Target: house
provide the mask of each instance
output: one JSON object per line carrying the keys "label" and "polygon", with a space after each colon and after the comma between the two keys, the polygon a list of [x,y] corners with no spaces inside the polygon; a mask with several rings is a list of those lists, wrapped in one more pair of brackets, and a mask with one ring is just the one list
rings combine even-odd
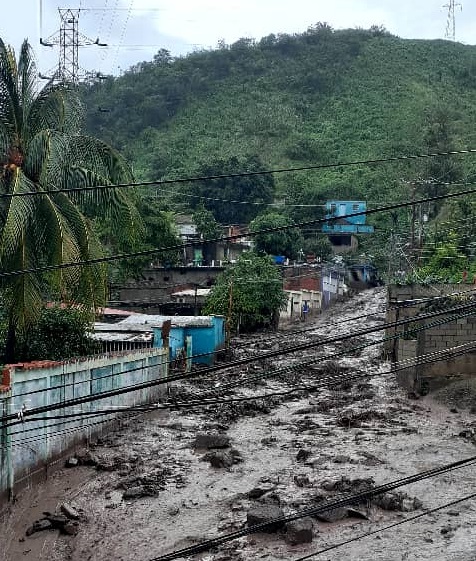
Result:
{"label": "house", "polygon": [[319,313],[321,309],[322,297],[322,293],[318,291],[303,289],[299,290],[285,290],[285,292],[288,296],[288,299],[286,308],[280,312],[280,320],[291,321],[298,319],[303,321],[308,317],[313,316]]}
{"label": "house", "polygon": [[190,357],[192,362],[210,365],[215,361],[215,353],[225,347],[225,318],[222,316],[175,316],[170,318],[164,318],[153,325],[154,335],[154,347],[159,347],[163,346],[165,337],[163,334],[164,323],[170,319],[170,330],[168,334],[170,354],[170,359],[174,360],[184,356]]}

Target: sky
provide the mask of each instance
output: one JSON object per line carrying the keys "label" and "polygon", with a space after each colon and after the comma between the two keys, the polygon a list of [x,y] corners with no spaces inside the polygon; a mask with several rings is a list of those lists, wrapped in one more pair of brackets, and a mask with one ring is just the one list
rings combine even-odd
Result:
{"label": "sky", "polygon": [[[176,57],[195,50],[215,48],[221,39],[229,44],[243,37],[261,38],[272,33],[300,33],[318,22],[325,22],[337,29],[383,25],[389,32],[404,38],[445,39],[449,0],[198,0],[3,0],[0,24],[0,37],[18,51],[24,38],[28,38],[34,49],[40,71],[45,75],[52,73],[59,60],[59,42],[60,16],[58,8],[78,10],[82,46],[79,51],[79,64],[86,71],[94,71],[106,74],[120,74],[138,62],[150,60],[159,49],[166,48]],[[455,1],[456,40],[466,44],[476,44],[476,3],[471,0],[461,0],[461,4]],[[40,37],[45,42],[51,42],[53,47],[40,46]],[[108,47],[102,47],[91,44],[97,39]]]}

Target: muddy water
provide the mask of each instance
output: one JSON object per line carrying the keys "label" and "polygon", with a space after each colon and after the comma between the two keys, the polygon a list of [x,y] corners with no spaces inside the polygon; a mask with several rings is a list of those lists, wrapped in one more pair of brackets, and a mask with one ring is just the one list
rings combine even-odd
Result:
{"label": "muddy water", "polygon": [[[287,390],[296,378],[309,384],[331,367],[369,376],[346,388],[321,390],[291,395],[267,410],[214,408],[207,411],[172,412],[131,419],[91,451],[113,470],[100,472],[89,466],[65,470],[34,490],[35,508],[29,509],[31,496],[21,496],[1,528],[3,560],[38,559],[81,561],[146,560],[243,527],[252,501],[247,492],[257,487],[269,490],[262,500],[278,501],[286,514],[315,505],[316,495],[322,494],[321,483],[344,476],[351,479],[372,477],[377,485],[475,454],[476,446],[457,435],[476,418],[465,411],[453,413],[430,399],[410,400],[386,372],[389,366],[381,361],[379,344],[340,357],[321,369],[308,367],[291,376],[237,385],[228,395],[242,395]],[[476,500],[381,533],[315,557],[330,560],[438,560],[473,561],[476,557]],[[418,513],[390,512],[369,504],[369,520],[347,519],[331,523],[316,522],[313,544],[289,545],[282,534],[260,534],[233,541],[215,552],[198,555],[196,559],[211,561],[265,559],[270,561],[291,560]],[[363,293],[311,322],[280,335],[261,338],[242,337],[237,343],[237,357],[381,324],[384,311],[384,292],[380,289]],[[469,467],[406,487],[405,493],[422,501],[425,510],[475,491],[474,468]],[[39,533],[22,541],[26,527],[44,510],[54,510],[54,506],[66,498],[84,514],[77,537],[59,536],[55,531]],[[243,460],[229,468],[213,468],[204,458],[205,451],[192,448],[196,433],[211,429],[225,431]],[[336,346],[327,346],[267,362],[267,370],[332,352]],[[207,379],[178,389],[179,397],[215,388],[216,380]],[[124,499],[123,490],[145,481],[152,496]],[[241,379],[261,370],[257,366],[220,375],[221,382]],[[359,338],[359,343],[381,339],[381,332]],[[305,451],[305,460],[298,459],[299,450]],[[316,329],[298,334],[303,327]],[[369,317],[351,321],[366,313]]]}

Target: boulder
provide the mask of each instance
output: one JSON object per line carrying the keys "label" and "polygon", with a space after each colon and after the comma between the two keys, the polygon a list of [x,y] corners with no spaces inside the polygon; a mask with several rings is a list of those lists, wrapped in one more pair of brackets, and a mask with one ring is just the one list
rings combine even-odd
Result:
{"label": "boulder", "polygon": [[348,516],[348,509],[344,507],[338,507],[328,510],[324,510],[315,514],[314,517],[320,521],[325,522],[335,522],[343,519]]}
{"label": "boulder", "polygon": [[314,535],[314,525],[312,519],[308,517],[296,520],[286,523],[286,534],[285,538],[287,542],[293,545],[301,544],[306,543],[311,543]]}
{"label": "boulder", "polygon": [[[270,522],[270,521],[284,517],[284,512],[279,506],[267,504],[265,505],[258,505],[251,507],[247,514],[247,526],[253,526]],[[273,533],[283,528],[285,523],[282,520],[268,525],[261,530],[262,532]]]}
{"label": "boulder", "polygon": [[214,433],[201,433],[196,436],[194,443],[194,448],[217,449],[226,448],[230,446],[230,438],[226,434]]}

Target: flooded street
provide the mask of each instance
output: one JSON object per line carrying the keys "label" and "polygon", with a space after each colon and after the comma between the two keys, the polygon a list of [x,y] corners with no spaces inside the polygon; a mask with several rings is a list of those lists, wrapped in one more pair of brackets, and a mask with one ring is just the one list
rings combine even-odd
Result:
{"label": "flooded street", "polygon": [[[173,387],[172,396],[179,401],[202,398],[227,400],[258,394],[280,394],[265,400],[240,401],[133,416],[77,457],[81,466],[59,469],[44,484],[22,493],[2,523],[0,557],[3,561],[30,560],[67,561],[145,561],[246,527],[248,521],[266,509],[286,515],[348,495],[474,455],[475,413],[451,403],[451,391],[445,391],[445,403],[430,397],[411,399],[388,372],[391,365],[381,359],[383,331],[332,344],[328,344],[196,378]],[[399,488],[398,492],[315,517],[305,523],[305,531],[293,537],[292,530],[252,534],[223,544],[216,549],[190,557],[202,561],[293,560],[475,492],[473,465]],[[476,499],[368,537],[315,557],[328,560],[432,560],[473,561],[476,557]],[[362,293],[316,317],[278,333],[243,336],[234,340],[236,360],[384,324],[386,290],[380,288]],[[60,535],[57,530],[40,531],[25,537],[26,530],[46,511],[55,512],[66,501],[80,514],[78,535]],[[321,377],[344,375],[360,377],[331,388],[306,389]],[[270,375],[273,370],[295,365],[294,369]],[[289,393],[297,384],[302,390]],[[322,358],[336,352],[334,359]]]}

